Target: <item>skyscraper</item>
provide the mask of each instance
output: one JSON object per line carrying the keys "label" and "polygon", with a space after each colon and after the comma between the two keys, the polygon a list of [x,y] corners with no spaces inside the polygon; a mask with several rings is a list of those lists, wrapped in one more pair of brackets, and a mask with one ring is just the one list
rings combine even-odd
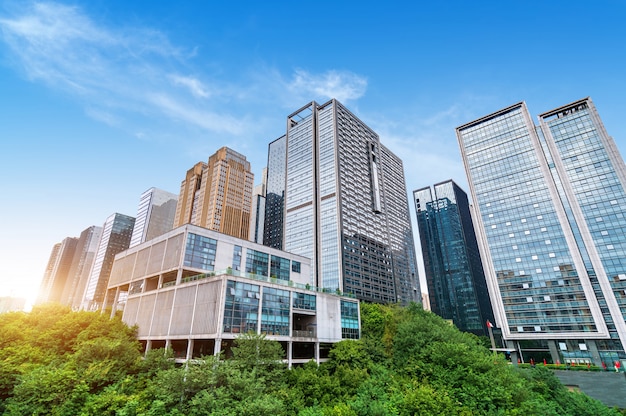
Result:
{"label": "skyscraper", "polygon": [[40,288],[37,303],[54,302],[60,302],[70,271],[78,239],[71,237],[67,237],[62,242],[55,244],[51,253],[47,267]]}
{"label": "skyscraper", "polygon": [[223,147],[208,159],[208,164],[200,162],[187,172],[186,178],[182,182],[176,212],[174,227],[178,227],[185,224],[192,224],[240,238],[248,239],[252,200],[253,176],[249,163],[244,156],[226,147]]}
{"label": "skyscraper", "polygon": [[286,156],[286,136],[282,136],[269,144],[268,155],[266,189],[265,216],[263,236],[263,244],[270,247],[282,249],[283,245],[284,212],[285,182]]}
{"label": "skyscraper", "polygon": [[133,231],[135,220],[136,218],[117,213],[108,217],[104,224],[95,259],[90,271],[81,305],[81,309],[95,310],[101,307],[105,297],[108,282],[115,255],[129,248],[130,241]]}
{"label": "skyscraper", "polygon": [[262,175],[262,183],[255,186],[253,191],[252,200],[252,206],[250,220],[249,240],[261,244],[263,243],[263,238],[265,214],[266,188],[267,176],[267,168],[264,168]]}
{"label": "skyscraper", "polygon": [[60,302],[76,309],[80,307],[90,271],[95,259],[96,254],[102,233],[102,227],[95,226],[91,226],[82,231],[77,243],[72,262],[68,278]]}
{"label": "skyscraper", "polygon": [[176,213],[177,199],[177,195],[152,187],[144,192],[141,196],[130,245],[132,247],[161,235],[173,229],[174,218]]}
{"label": "skyscraper", "polygon": [[413,192],[426,279],[430,296],[430,307],[433,312],[446,319],[452,320],[459,329],[479,335],[487,335],[486,321],[494,319],[471,216],[467,195],[454,181],[450,180],[433,185],[433,190],[429,187],[418,189]]}
{"label": "skyscraper", "polygon": [[264,244],[312,259],[311,284],[328,289],[351,293],[360,299],[378,302],[404,302],[421,300],[403,169],[401,160],[381,144],[378,135],[335,99],[321,105],[313,101],[287,117],[287,134],[269,144],[269,153]]}
{"label": "skyscraper", "polygon": [[519,103],[457,128],[457,134],[476,210],[475,221],[488,284],[497,322],[509,347],[521,352],[525,361],[542,352],[554,362],[590,362],[611,365],[618,359],[626,359],[626,217],[626,169],[613,141],[607,133],[591,99],[586,98],[539,115],[539,126],[534,126],[524,102]]}

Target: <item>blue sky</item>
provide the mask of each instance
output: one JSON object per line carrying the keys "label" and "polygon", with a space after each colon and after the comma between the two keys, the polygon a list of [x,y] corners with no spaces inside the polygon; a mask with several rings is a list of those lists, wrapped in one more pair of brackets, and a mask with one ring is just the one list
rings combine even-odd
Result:
{"label": "blue sky", "polygon": [[624,0],[495,2],[329,1],[303,2],[209,2],[109,1],[37,2],[0,0],[0,179],[2,199],[0,215],[0,295],[35,297],[53,244],[92,225],[100,225],[114,211],[135,216],[141,192],[153,186],[176,193],[187,169],[225,145],[246,155],[258,177],[266,163],[268,143],[285,132],[286,116],[308,102],[337,98],[380,135],[382,143],[403,158],[408,191],[452,178],[468,190],[453,128],[516,102],[526,101],[533,116],[590,95],[621,152],[626,152],[626,125],[624,121],[626,88],[626,33],[623,29],[626,7]]}

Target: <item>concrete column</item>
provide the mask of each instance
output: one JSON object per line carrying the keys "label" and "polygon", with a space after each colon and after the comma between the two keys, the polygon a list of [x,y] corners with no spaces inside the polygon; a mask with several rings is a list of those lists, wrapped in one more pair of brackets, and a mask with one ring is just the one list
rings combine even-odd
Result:
{"label": "concrete column", "polygon": [[192,359],[193,355],[194,341],[193,339],[189,339],[188,342],[188,346],[186,355],[186,359],[188,360]]}
{"label": "concrete column", "polygon": [[288,368],[291,369],[292,365],[293,354],[292,350],[293,348],[293,343],[292,341],[288,341],[287,346],[287,358]]}
{"label": "concrete column", "polygon": [[170,339],[166,339],[165,349],[171,348],[171,341]]}
{"label": "concrete column", "polygon": [[596,341],[587,339],[584,341],[591,355],[591,360],[594,365],[599,367],[602,368],[602,361],[599,352],[597,348]]}
{"label": "concrete column", "polygon": [[215,338],[214,351],[214,355],[218,357],[221,351],[221,338],[217,338],[216,340]]}
{"label": "concrete column", "polygon": [[556,340],[549,340],[547,341],[549,349],[553,364],[561,363],[562,364],[561,360],[560,355],[559,349],[558,349]]}
{"label": "concrete column", "polygon": [[[120,290],[120,286],[116,287],[113,303],[112,302],[111,309],[110,318],[114,318],[116,311],[116,306],[118,302],[119,298]],[[106,303],[108,298],[108,292],[107,290],[107,295],[105,298],[105,302],[103,306],[103,310],[107,307]]]}
{"label": "concrete column", "polygon": [[147,340],[146,343],[146,348],[144,352],[144,357],[152,348],[152,342],[151,340]]}
{"label": "concrete column", "polygon": [[507,348],[512,350],[510,354],[511,360],[512,365],[517,366],[518,362],[518,359],[520,359],[521,355],[518,350],[517,347],[516,343],[514,341],[510,341],[506,340],[506,346]]}
{"label": "concrete column", "polygon": [[315,360],[318,365],[320,364],[320,344],[319,342],[315,342],[314,352]]}

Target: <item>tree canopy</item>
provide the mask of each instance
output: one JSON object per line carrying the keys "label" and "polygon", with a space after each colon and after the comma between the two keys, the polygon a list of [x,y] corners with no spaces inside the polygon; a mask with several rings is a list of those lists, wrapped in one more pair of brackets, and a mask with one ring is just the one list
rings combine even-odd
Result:
{"label": "tree canopy", "polygon": [[503,357],[493,355],[476,336],[461,332],[437,316],[414,305],[407,307],[361,303],[362,339],[341,341],[331,351],[328,361],[318,366],[314,361],[288,370],[282,360],[284,353],[280,344],[257,334],[245,334],[236,339],[230,359],[210,356],[181,365],[175,364],[170,350],[152,350],[143,357],[133,328],[129,328],[118,318],[111,319],[96,312],[73,312],[61,306],[47,305],[34,308],[31,313],[6,313],[0,317],[0,413],[7,415],[291,415],[309,416],[354,415],[622,415],[581,393],[569,392],[550,371],[540,366],[530,370],[522,370],[510,365]]}

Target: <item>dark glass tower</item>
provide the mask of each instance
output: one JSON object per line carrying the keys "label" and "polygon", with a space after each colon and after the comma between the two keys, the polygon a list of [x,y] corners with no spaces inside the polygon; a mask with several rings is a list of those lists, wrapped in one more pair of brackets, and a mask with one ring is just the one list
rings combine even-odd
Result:
{"label": "dark glass tower", "polygon": [[283,241],[283,227],[285,184],[286,136],[282,136],[269,144],[268,157],[267,179],[264,228],[263,237],[263,244],[272,248],[282,249]]}
{"label": "dark glass tower", "polygon": [[487,335],[486,320],[493,321],[493,315],[471,216],[467,194],[452,180],[434,185],[434,194],[430,187],[423,188],[413,192],[425,270],[432,311],[444,318],[451,320],[459,329],[479,335]]}
{"label": "dark glass tower", "polygon": [[422,301],[415,264],[415,254],[402,161],[380,143],[379,136],[335,99],[324,104],[310,103],[287,117],[287,134],[271,143],[269,149],[265,233],[264,244],[307,257],[312,259],[311,285],[353,294],[359,299],[376,302],[397,302]]}

